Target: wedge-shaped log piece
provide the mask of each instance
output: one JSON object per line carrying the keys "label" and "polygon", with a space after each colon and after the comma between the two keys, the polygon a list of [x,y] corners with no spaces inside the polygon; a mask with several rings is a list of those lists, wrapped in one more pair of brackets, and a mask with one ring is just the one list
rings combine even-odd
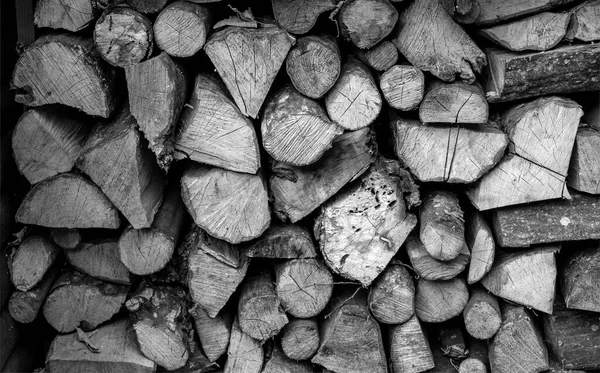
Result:
{"label": "wedge-shaped log piece", "polygon": [[445,281],[431,281],[420,278],[418,279],[416,289],[416,301],[415,299],[416,314],[421,321],[432,323],[438,323],[446,321],[460,314],[464,309],[468,302],[469,294],[466,283],[461,277],[456,277],[451,280]]}
{"label": "wedge-shaped log piece", "polygon": [[113,89],[116,82],[115,71],[106,64],[95,51],[95,45],[91,39],[84,39],[79,36],[62,34],[48,34],[38,39],[21,54],[14,68],[12,79],[12,87],[18,90],[15,95],[15,101],[30,106],[38,106],[57,103],[76,108],[90,115],[108,118],[112,113],[115,107],[115,100]]}
{"label": "wedge-shaped log piece", "polygon": [[306,360],[311,358],[318,350],[320,343],[319,326],[315,318],[303,319],[299,319],[291,318],[288,324],[283,329],[281,333],[281,347],[286,356],[294,360]]}
{"label": "wedge-shaped log piece", "polygon": [[25,292],[16,290],[12,294],[8,303],[8,309],[11,317],[16,321],[20,323],[32,323],[36,319],[39,312],[53,283],[57,276],[59,271],[59,265],[55,265],[48,270],[41,281],[31,289]]}
{"label": "wedge-shaped log piece", "polygon": [[403,324],[395,325],[391,326],[389,331],[390,359],[390,366],[393,370],[393,372],[416,373],[427,371],[435,367],[434,361],[428,340],[416,314]]}
{"label": "wedge-shaped log piece", "polygon": [[221,311],[216,317],[211,318],[205,310],[200,307],[196,307],[192,313],[196,329],[202,349],[207,358],[212,362],[220,358],[223,354],[227,352],[227,348],[229,344],[233,319],[228,311]]}
{"label": "wedge-shaped log piece", "polygon": [[501,310],[498,301],[493,295],[489,294],[486,290],[477,286],[471,289],[471,296],[463,312],[464,323],[466,331],[472,336],[477,339],[484,340],[492,338],[500,328],[502,319]]}
{"label": "wedge-shaped log piece", "polygon": [[92,0],[71,0],[67,1],[59,0],[42,0],[35,3],[34,24],[39,27],[47,27],[55,29],[64,29],[72,32],[76,32],[86,28],[89,24],[93,22],[99,7],[100,2]]}
{"label": "wedge-shaped log piece", "polygon": [[555,255],[560,249],[560,245],[540,247],[526,251],[507,253],[498,257],[491,270],[481,281],[482,285],[495,295],[516,303],[531,307],[546,313],[552,313],[552,306],[554,298],[557,273]]}
{"label": "wedge-shaped log piece", "polygon": [[83,238],[82,233],[79,229],[75,228],[54,228],[50,230],[50,236],[56,245],[66,250],[73,250],[77,248],[81,243]]}
{"label": "wedge-shaped log piece", "polygon": [[65,250],[64,253],[69,263],[79,271],[101,280],[129,285],[132,281],[132,276],[128,269],[120,260],[118,242],[118,238],[103,238],[105,239],[87,240],[82,243],[77,250]]}
{"label": "wedge-shaped log piece", "polygon": [[367,304],[367,292],[363,289],[352,287],[337,288],[330,304],[331,313],[324,320],[321,326],[321,345],[317,353],[311,361],[335,372],[357,373],[366,371],[376,373],[387,372],[387,366],[380,326],[370,315]]}
{"label": "wedge-shaped log piece", "polygon": [[568,186],[579,191],[591,194],[600,194],[600,129],[588,128],[579,128],[576,137],[569,168],[567,180]]}
{"label": "wedge-shaped log piece", "polygon": [[332,140],[343,132],[342,128],[330,121],[324,109],[316,102],[299,93],[293,86],[288,84],[274,94],[267,104],[265,108],[261,124],[262,142],[264,148],[275,160],[298,166],[304,166],[316,162],[323,154],[327,150],[331,148]]}
{"label": "wedge-shaped log piece", "polygon": [[207,39],[212,23],[212,16],[210,11],[205,7],[192,3],[184,1],[178,1],[169,5],[161,11],[153,25],[154,35],[158,47],[170,55],[177,57],[190,57],[196,54],[204,45]]}
{"label": "wedge-shaped log piece", "polygon": [[592,1],[587,1],[571,10],[571,18],[566,37],[566,39],[571,40],[575,39],[586,42],[600,40],[600,1],[596,0],[590,0]]}
{"label": "wedge-shaped log piece", "polygon": [[414,314],[415,310],[415,288],[412,277],[404,266],[400,263],[392,263],[386,269],[373,283],[369,291],[368,302],[370,311],[379,322],[387,324],[401,324],[408,321]]}
{"label": "wedge-shaped log piece", "polygon": [[258,141],[252,122],[243,115],[231,99],[220,81],[216,77],[201,73],[197,74],[189,104],[184,107],[180,119],[180,125],[175,142],[175,157],[180,159],[187,157],[194,161],[216,166],[235,171],[255,174],[260,167],[260,158]]}
{"label": "wedge-shaped log piece", "polygon": [[225,83],[238,107],[244,115],[256,118],[266,96],[295,39],[282,29],[274,26],[257,29],[229,26],[224,29],[211,34],[204,48]]}
{"label": "wedge-shaped log piece", "polygon": [[157,165],[153,155],[147,148],[140,132],[137,128],[135,119],[130,113],[127,107],[109,124],[96,126],[93,130],[85,145],[83,153],[78,162],[78,167],[92,179],[123,214],[134,228],[145,228],[150,227],[162,202],[165,177]]}
{"label": "wedge-shaped log piece", "polygon": [[600,292],[600,282],[597,281],[600,275],[600,243],[596,241],[595,246],[592,244],[582,250],[578,250],[571,253],[567,256],[566,260],[561,272],[561,281],[560,283],[563,297],[568,308],[591,311],[594,312],[600,312],[600,297],[594,296]]}
{"label": "wedge-shaped log piece", "polygon": [[194,165],[185,172],[181,180],[182,194],[183,201],[194,222],[213,236],[231,243],[237,243],[250,240],[258,237],[270,226],[271,217],[268,203],[267,186],[261,174],[257,175],[244,174],[221,169],[215,167],[211,168],[201,165]]}
{"label": "wedge-shaped log piece", "polygon": [[43,236],[34,235],[27,238],[15,249],[9,259],[8,267],[12,282],[16,289],[22,291],[28,291],[41,281],[45,274],[55,263],[60,253],[60,249],[47,238]]}
{"label": "wedge-shaped log piece", "polygon": [[489,345],[489,359],[492,372],[505,373],[513,373],[542,372],[549,368],[548,353],[541,332],[534,323],[533,316],[525,307],[503,303],[502,308],[502,323],[500,329],[491,341]]}
{"label": "wedge-shaped log piece", "polygon": [[471,258],[469,263],[468,278],[468,283],[472,284],[477,282],[487,274],[493,265],[495,254],[495,243],[491,227],[480,212],[473,209],[466,212],[465,225],[465,239],[471,254]]}
{"label": "wedge-shaped log piece", "polygon": [[470,253],[466,244],[461,249],[458,256],[453,259],[446,261],[439,260],[431,256],[417,236],[411,234],[406,241],[406,249],[413,268],[417,275],[427,280],[448,280],[454,278],[464,270],[469,262],[470,258]]}
{"label": "wedge-shaped log piece", "polygon": [[270,358],[265,363],[262,373],[313,373],[314,369],[310,362],[293,360],[285,355],[278,343],[274,342]]}
{"label": "wedge-shaped log piece", "polygon": [[121,225],[118,211],[102,191],[92,182],[78,174],[72,173],[60,174],[36,184],[23,200],[15,216],[15,220],[20,223],[59,228],[105,228],[116,229]]}
{"label": "wedge-shaped log piece", "polygon": [[390,68],[381,75],[379,83],[384,97],[388,103],[392,108],[404,111],[413,110],[417,108],[423,99],[425,87],[425,78],[423,72],[413,66],[407,65],[395,65]]}
{"label": "wedge-shaped log piece", "polygon": [[246,253],[247,257],[255,257],[281,259],[294,259],[315,258],[317,255],[313,241],[312,233],[302,226],[290,224],[281,224],[273,223],[259,239],[249,247]]}
{"label": "wedge-shaped log piece", "polygon": [[384,38],[391,33],[398,19],[398,13],[391,3],[387,0],[351,0],[342,4],[338,14],[337,20],[340,30],[342,36],[353,43],[358,48],[365,49],[373,47]]}
{"label": "wedge-shaped log piece", "polygon": [[354,54],[366,65],[375,70],[381,72],[386,71],[398,62],[398,51],[394,44],[391,41],[385,40],[367,50],[355,49]]}
{"label": "wedge-shaped log piece", "polygon": [[367,170],[370,164],[375,161],[376,151],[376,145],[373,132],[366,128],[361,130],[349,132],[341,135],[334,140],[332,149],[328,150],[316,163],[305,167],[297,167],[274,161],[271,166],[271,174],[269,185],[274,201],[274,212],[283,221],[290,220],[293,224],[309,214],[340,190],[347,183],[355,179]]}
{"label": "wedge-shaped log piece", "polygon": [[467,345],[469,352],[469,356],[460,363],[458,373],[485,373],[489,372],[488,344],[484,341],[467,336]]}
{"label": "wedge-shaped log piece", "polygon": [[236,316],[231,329],[231,335],[227,355],[227,359],[224,366],[223,373],[261,373],[263,368],[264,352],[260,341],[252,338],[241,330]]}
{"label": "wedge-shaped log piece", "polygon": [[487,123],[489,111],[485,95],[481,87],[478,83],[471,85],[463,82],[445,83],[436,80],[431,83],[428,88],[424,98],[419,107],[419,118],[424,123],[469,123],[478,124]]}
{"label": "wedge-shaped log piece", "polygon": [[423,125],[419,121],[402,119],[397,117],[393,117],[391,123],[394,145],[394,150],[399,159],[408,167],[413,175],[422,182],[472,183],[481,177],[498,163],[504,154],[508,141],[506,135],[496,128],[490,125],[480,125],[477,129],[458,126],[441,126]]}
{"label": "wedge-shaped log piece", "polygon": [[[82,342],[78,333],[74,333],[57,336],[52,343],[46,359],[46,367],[51,372],[75,373],[80,372],[101,373],[110,372],[119,373],[123,372],[138,373],[152,373],[156,371],[156,364],[142,354],[136,342],[135,335],[128,319],[120,319],[100,327],[94,332],[88,334],[88,344]],[[91,354],[89,345],[99,350]]]}
{"label": "wedge-shaped log piece", "polygon": [[494,24],[515,18],[530,14],[534,14],[573,2],[575,0],[532,0],[524,2],[517,0],[512,0],[500,2],[493,0],[477,0],[480,10],[479,14],[474,23],[479,26]]}
{"label": "wedge-shaped log piece", "polygon": [[433,258],[444,261],[448,261],[456,258],[462,253],[464,254],[466,244],[464,236],[464,224],[463,211],[460,205],[458,197],[455,193],[443,190],[436,190],[426,194],[420,207],[419,212],[420,227],[419,228],[419,237],[421,242],[425,249]]}
{"label": "wedge-shaped log piece", "polygon": [[[479,73],[486,62],[486,56],[460,26],[456,24],[438,1],[422,0],[416,0],[406,9],[400,15],[397,29],[394,33],[392,40],[402,55],[406,57],[411,64],[424,71],[428,71],[440,79],[446,81],[453,81],[458,78],[472,84],[475,80],[475,73]],[[437,27],[430,27],[433,23]]]}
{"label": "wedge-shaped log piece", "polygon": [[347,278],[360,281],[364,286],[368,286],[383,271],[417,223],[416,216],[407,211],[404,194],[410,191],[404,189],[406,179],[412,179],[409,173],[396,161],[379,158],[371,168],[356,182],[323,205],[321,212],[316,221],[314,231],[326,264],[335,272]]}
{"label": "wedge-shaped log piece", "polygon": [[327,11],[335,9],[335,2],[332,0],[271,0],[275,20],[285,29],[289,32],[295,34],[305,34],[312,28],[321,14]]}

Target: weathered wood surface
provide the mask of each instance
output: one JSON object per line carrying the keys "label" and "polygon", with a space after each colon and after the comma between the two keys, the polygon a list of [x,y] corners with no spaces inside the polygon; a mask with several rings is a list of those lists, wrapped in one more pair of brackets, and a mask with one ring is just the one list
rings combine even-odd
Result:
{"label": "weathered wood surface", "polygon": [[480,8],[479,15],[474,22],[478,26],[488,25],[498,23],[515,18],[530,14],[537,13],[567,4],[571,3],[575,0],[532,0],[524,2],[517,0],[511,0],[499,2],[492,0],[476,0]]}
{"label": "weathered wood surface", "polygon": [[60,253],[60,249],[45,236],[32,235],[28,237],[14,250],[9,258],[8,268],[10,273],[11,280],[16,289],[22,291],[28,291],[41,281],[47,271],[55,264]]}
{"label": "weathered wood surface", "polygon": [[593,242],[589,245],[567,255],[561,269],[560,283],[563,297],[567,307],[573,309],[585,310],[595,312],[600,312],[600,298],[596,296],[600,291],[600,282],[596,279],[600,278],[600,244],[597,240],[595,244]]}
{"label": "weathered wood surface", "polygon": [[465,123],[476,124],[482,124],[487,123],[489,110],[485,95],[479,83],[469,84],[463,82],[445,83],[436,80],[430,83],[427,88],[425,95],[419,107],[419,119],[424,123],[452,123],[461,124]]}
{"label": "weathered wood surface", "polygon": [[307,361],[300,361],[292,359],[286,356],[277,342],[274,342],[269,359],[265,361],[264,367],[261,373],[314,373],[314,367]]}
{"label": "weathered wood surface", "polygon": [[155,21],[153,26],[154,36],[157,46],[170,55],[176,57],[190,57],[196,54],[205,45],[212,23],[212,14],[207,8],[196,4],[184,1],[178,1],[168,5],[160,12]]}
{"label": "weathered wood surface", "polygon": [[571,40],[575,39],[586,42],[600,40],[600,1],[596,0],[591,0],[583,3],[571,10],[571,18],[566,37],[567,40]]}
{"label": "weathered wood surface", "polygon": [[312,234],[308,229],[302,226],[293,224],[278,224],[274,222],[269,227],[261,236],[258,240],[250,245],[246,253],[247,257],[252,257],[282,259],[296,259],[313,258],[317,256]]}
{"label": "weathered wood surface", "polygon": [[86,240],[75,250],[65,250],[64,253],[68,261],[75,269],[88,275],[102,280],[127,285],[132,283],[132,276],[127,267],[122,263],[119,253],[118,239],[116,238],[105,238],[93,240]]}
{"label": "weathered wood surface", "polygon": [[415,288],[412,277],[406,268],[400,263],[391,263],[381,275],[373,282],[369,291],[368,302],[370,311],[379,322],[386,324],[401,324],[408,321],[414,314],[415,310]]}
{"label": "weathered wood surface", "polygon": [[406,241],[405,246],[413,269],[418,276],[428,280],[449,280],[455,277],[465,269],[470,260],[470,254],[466,243],[455,258],[445,261],[434,258],[429,253],[416,235],[410,235]]}
{"label": "weathered wood surface", "polygon": [[423,197],[423,201],[419,210],[419,239],[425,249],[433,258],[444,261],[448,261],[457,258],[462,251],[463,254],[466,244],[464,234],[464,224],[463,211],[460,205],[458,197],[455,193],[443,190],[430,191]]}
{"label": "weathered wood surface", "polygon": [[55,29],[62,29],[74,32],[80,31],[92,23],[99,10],[100,6],[99,2],[91,0],[71,0],[67,1],[55,0],[42,0],[35,3],[34,24],[39,27],[47,27]]}
{"label": "weathered wood surface", "polygon": [[231,333],[227,355],[227,359],[225,363],[223,373],[261,373],[263,366],[264,352],[260,341],[254,339],[243,332],[240,328],[239,323],[236,316],[232,326]]}
{"label": "weathered wood surface", "polygon": [[394,372],[415,373],[423,372],[433,368],[435,366],[428,340],[416,314],[403,324],[395,325],[391,326],[389,333],[390,357],[390,366]]}
{"label": "weathered wood surface", "polygon": [[316,319],[314,318],[303,319],[291,318],[288,324],[283,329],[281,333],[281,347],[286,356],[294,360],[306,360],[311,358],[317,351],[320,344],[319,325]]}
{"label": "weathered wood surface", "polygon": [[410,65],[394,65],[385,71],[381,76],[379,80],[379,84],[383,95],[387,102],[392,108],[404,111],[409,111],[417,108],[423,99],[425,88],[425,77],[422,71]]}
{"label": "weathered wood surface", "polygon": [[455,277],[454,279],[446,281],[432,281],[421,279],[417,280],[415,304],[416,314],[421,321],[431,323],[438,323],[446,321],[460,314],[468,303],[469,293],[467,287],[466,281],[460,277]]}
{"label": "weathered wood surface", "polygon": [[482,288],[477,286],[471,289],[471,295],[468,302],[463,311],[464,322],[466,331],[475,338],[482,340],[486,340],[492,338],[500,328],[502,317],[501,310],[497,299]]}
{"label": "weathered wood surface", "polygon": [[227,310],[223,310],[213,318],[201,307],[197,307],[191,312],[202,349],[209,361],[214,362],[226,353],[229,344],[232,325],[232,313]]}
{"label": "weathered wood surface", "polygon": [[25,292],[16,290],[12,293],[8,303],[8,309],[11,317],[16,321],[20,323],[31,323],[36,319],[50,289],[59,272],[60,266],[56,265],[47,271],[42,280],[35,286],[31,289]]}
{"label": "weathered wood surface", "polygon": [[600,194],[600,129],[591,128],[579,128],[577,134],[571,157],[567,180],[568,186],[579,191],[591,194]]}
{"label": "weathered wood surface", "polygon": [[465,240],[471,252],[471,260],[469,263],[469,271],[467,281],[470,284],[474,284],[483,278],[490,270],[494,262],[494,258],[496,251],[496,245],[490,224],[485,219],[482,213],[474,209],[466,211],[465,226]]}
{"label": "weathered wood surface", "polygon": [[360,49],[365,49],[373,47],[384,38],[391,33],[398,19],[398,12],[388,0],[349,0],[342,4],[337,15],[337,20],[341,35]]}
{"label": "weathered wood surface", "polygon": [[81,243],[83,238],[82,233],[79,229],[75,228],[54,228],[50,230],[50,236],[56,245],[66,250],[73,250],[77,248]]}
{"label": "weathered wood surface", "polygon": [[354,50],[354,54],[365,64],[376,71],[383,72],[391,68],[398,61],[399,55],[397,48],[390,40],[384,40],[383,41],[372,47],[366,50],[356,49]]}
{"label": "weathered wood surface", "polygon": [[333,0],[271,0],[272,7],[275,20],[285,29],[289,32],[295,34],[305,34],[314,26],[319,16],[323,13],[334,9],[336,5]]}

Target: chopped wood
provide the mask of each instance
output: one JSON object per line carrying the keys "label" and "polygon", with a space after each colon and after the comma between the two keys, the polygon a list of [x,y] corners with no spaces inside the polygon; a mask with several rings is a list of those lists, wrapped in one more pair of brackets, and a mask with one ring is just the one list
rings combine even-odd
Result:
{"label": "chopped wood", "polygon": [[566,39],[571,40],[575,39],[586,42],[600,40],[600,1],[596,0],[591,0],[583,3],[571,10],[571,15],[569,27],[566,35]]}
{"label": "chopped wood", "polygon": [[74,268],[83,273],[101,280],[128,285],[132,283],[132,275],[126,266],[121,262],[119,253],[118,238],[105,238],[93,240],[87,240],[81,243],[77,250],[65,250],[64,253],[68,261]]}
{"label": "chopped wood", "polygon": [[343,37],[351,42],[357,47],[361,49],[372,48],[384,38],[391,33],[395,26],[398,19],[398,13],[391,3],[387,0],[350,0],[343,3],[337,15],[337,20],[340,32]]}
{"label": "chopped wood", "polygon": [[31,289],[25,292],[16,290],[12,294],[8,303],[8,309],[12,318],[19,323],[31,323],[35,320],[52,285],[59,272],[59,266],[55,265],[47,271],[42,280],[35,286]]}
{"label": "chopped wood", "polygon": [[456,277],[447,281],[431,281],[420,278],[417,280],[415,306],[417,315],[421,321],[431,323],[438,323],[446,321],[460,314],[464,309],[468,302],[469,294],[465,280],[460,277]]}
{"label": "chopped wood", "polygon": [[595,312],[600,312],[600,298],[594,295],[600,293],[600,283],[596,280],[600,275],[600,245],[597,240],[595,246],[593,244],[571,253],[567,256],[562,267],[560,284],[563,296],[567,307],[573,309],[585,310]]}
{"label": "chopped wood", "polygon": [[313,241],[312,233],[302,226],[294,224],[284,224],[273,223],[269,227],[260,237],[257,241],[250,246],[245,254],[249,257],[271,258],[278,259],[294,259],[315,258],[317,255]]}
{"label": "chopped wood", "polygon": [[42,0],[35,3],[35,10],[33,22],[36,26],[41,28],[46,27],[57,29],[64,29],[72,32],[76,32],[84,29],[93,22],[99,7],[96,0],[71,0],[67,2],[59,0]]}
{"label": "chopped wood", "polygon": [[354,50],[354,54],[366,65],[375,70],[381,72],[389,70],[398,60],[399,54],[397,49],[393,43],[387,40],[385,40],[366,50],[358,49]]}
{"label": "chopped wood", "polygon": [[332,10],[336,7],[335,1],[331,0],[271,0],[273,12],[276,21],[285,29],[289,32],[295,34],[305,34],[314,26],[319,16],[323,13]]}
{"label": "chopped wood", "polygon": [[459,364],[458,373],[488,373],[489,370],[488,344],[484,341],[467,336],[467,345],[469,352],[469,356]]}
{"label": "chopped wood", "polygon": [[512,19],[531,14],[539,13],[548,10],[573,2],[575,0],[532,0],[528,1],[510,0],[499,3],[494,0],[476,0],[480,8],[480,13],[474,23],[479,26],[491,25]]}
{"label": "chopped wood", "polygon": [[320,343],[319,326],[315,318],[302,319],[290,318],[289,323],[285,325],[281,333],[281,344],[282,350],[287,357],[294,360],[306,360],[311,358],[318,350]]}
{"label": "chopped wood", "polygon": [[22,291],[28,291],[41,281],[45,274],[55,263],[60,253],[60,249],[46,237],[34,235],[25,239],[13,253],[9,259],[9,270],[12,282],[16,289]]}
{"label": "chopped wood", "polygon": [[479,17],[481,10],[478,0],[441,0],[440,3],[451,17],[456,21],[462,24],[472,24]]}
{"label": "chopped wood", "polygon": [[469,355],[469,351],[466,346],[465,339],[462,330],[459,326],[447,326],[440,329],[438,338],[439,342],[439,346],[443,356],[445,356],[451,359],[461,360]]}
{"label": "chopped wood", "polygon": [[418,318],[415,314],[409,320],[402,324],[391,326],[389,332],[390,358],[390,367],[394,372],[413,373],[423,372],[433,368],[435,366],[431,350],[427,338]]}
{"label": "chopped wood", "polygon": [[278,343],[274,342],[270,357],[271,358],[266,359],[264,367],[261,373],[313,373],[314,371],[313,367],[310,362],[293,360],[285,355]]}
{"label": "chopped wood", "polygon": [[226,353],[229,345],[232,323],[231,313],[222,311],[212,319],[202,307],[196,307],[192,314],[195,326],[202,349],[209,361],[214,362]]}
{"label": "chopped wood", "polygon": [[492,338],[499,329],[502,319],[501,311],[498,301],[494,296],[478,286],[471,289],[471,295],[468,302],[463,311],[464,322],[466,331],[472,336],[477,339],[484,340]]}
{"label": "chopped wood", "polygon": [[382,107],[382,99],[372,74],[368,68],[356,58],[351,56],[344,62],[339,78],[329,92],[325,95],[325,105],[329,116],[331,120],[345,129],[353,131],[369,126],[378,116]]}
{"label": "chopped wood", "polygon": [[332,148],[323,154],[320,160],[309,166],[301,168],[278,162],[271,163],[271,174],[269,182],[270,191],[272,195],[274,212],[281,220],[286,221],[296,222],[309,214],[336,193],[347,183],[364,173],[375,159],[376,153],[374,134],[368,127],[361,130],[344,133],[334,140]]}
{"label": "chopped wood", "polygon": [[588,128],[579,128],[577,134],[571,157],[567,180],[568,186],[579,191],[591,194],[600,194],[600,129]]}
{"label": "chopped wood", "polygon": [[466,212],[465,225],[465,239],[471,254],[471,258],[469,263],[468,278],[467,277],[468,284],[472,284],[481,280],[489,271],[493,265],[495,254],[495,243],[491,227],[480,212],[473,209]]}
{"label": "chopped wood", "polygon": [[451,260],[443,261],[432,257],[416,235],[412,235],[407,238],[405,246],[413,269],[418,276],[428,280],[449,280],[455,277],[465,269],[470,259],[470,253],[466,244],[461,249],[458,256]]}
{"label": "chopped wood", "polygon": [[368,302],[369,308],[374,317],[380,322],[386,324],[401,324],[408,321],[414,314],[415,310],[415,288],[412,277],[404,266],[400,263],[396,263],[392,262],[378,278],[373,283],[369,291]]}
{"label": "chopped wood", "polygon": [[229,26],[224,29],[211,34],[204,47],[207,54],[225,83],[238,107],[244,115],[256,118],[266,96],[295,39],[282,29],[275,26],[256,29]]}
{"label": "chopped wood", "polygon": [[160,12],[166,5],[170,0],[126,0],[127,4],[139,12],[146,14],[151,14]]}
{"label": "chopped wood", "polygon": [[591,106],[586,110],[583,117],[582,116],[582,121],[587,124],[591,127],[599,131],[600,131],[600,98]]}
{"label": "chopped wood", "polygon": [[19,338],[19,330],[17,325],[10,315],[8,310],[9,309],[5,308],[0,311],[0,335],[2,335],[2,342],[0,345],[0,370],[5,365],[11,354],[16,345]]}
{"label": "chopped wood", "polygon": [[75,228],[54,228],[50,230],[50,236],[56,245],[66,250],[73,250],[79,247],[82,241],[82,233],[79,229]]}
{"label": "chopped wood", "polygon": [[469,84],[463,82],[445,83],[436,80],[430,83],[423,99],[419,107],[419,118],[424,123],[469,123],[478,124],[487,123],[489,110],[485,95],[479,83]]}
{"label": "chopped wood", "polygon": [[160,12],[155,21],[153,27],[155,40],[158,47],[170,55],[176,57],[189,57],[195,55],[204,45],[207,39],[212,23],[212,15],[208,8],[192,3],[184,1],[177,1],[167,6]]}
{"label": "chopped wood", "polygon": [[418,108],[424,96],[425,84],[425,78],[422,71],[410,65],[395,65],[390,68],[381,75],[379,82],[382,93],[387,102],[392,108],[404,111],[409,111]]}
{"label": "chopped wood", "polygon": [[421,242],[426,250],[433,258],[444,261],[455,259],[463,252],[466,245],[464,234],[464,224],[463,211],[459,203],[458,196],[452,192],[440,190],[430,192],[424,196],[419,212],[420,227],[419,236]]}
{"label": "chopped wood", "polygon": [[261,343],[249,336],[240,329],[239,323],[236,316],[233,322],[227,355],[227,359],[225,363],[223,373],[262,373],[264,354]]}
{"label": "chopped wood", "polygon": [[11,88],[16,89],[15,101],[30,106],[38,106],[57,103],[76,108],[90,115],[108,118],[116,107],[115,96],[113,90],[116,84],[115,71],[104,62],[96,51],[93,41],[76,35],[58,34],[48,34],[39,38],[22,53],[16,63],[12,77]]}

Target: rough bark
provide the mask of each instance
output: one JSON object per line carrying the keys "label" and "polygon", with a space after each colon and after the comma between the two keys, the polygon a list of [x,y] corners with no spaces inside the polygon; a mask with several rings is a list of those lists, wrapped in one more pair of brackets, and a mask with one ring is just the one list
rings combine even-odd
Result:
{"label": "rough bark", "polygon": [[419,117],[422,123],[454,123],[461,124],[465,123],[478,124],[487,123],[489,110],[485,95],[481,87],[477,82],[472,85],[463,82],[445,83],[438,81],[434,81],[429,84],[422,102],[419,107]]}
{"label": "rough bark", "polygon": [[32,323],[36,318],[54,281],[58,274],[60,267],[57,265],[49,269],[44,276],[44,278],[33,288],[25,292],[16,290],[12,294],[8,303],[8,309],[11,317],[16,321],[20,323]]}
{"label": "rough bark", "polygon": [[391,326],[389,332],[390,358],[390,366],[394,372],[405,373],[417,373],[427,371],[435,366],[429,343],[419,320],[416,315],[402,324]]}
{"label": "rough bark", "polygon": [[271,0],[272,7],[275,20],[285,29],[289,32],[295,34],[305,34],[314,26],[319,16],[323,13],[334,9],[336,5],[333,0]]}
{"label": "rough bark", "polygon": [[571,253],[567,256],[561,271],[561,281],[560,283],[563,297],[568,308],[596,312],[600,312],[600,298],[594,295],[600,293],[600,282],[596,279],[600,278],[600,244],[597,240],[595,246],[593,243],[586,247]]}
{"label": "rough bark", "polygon": [[438,323],[446,321],[460,314],[467,304],[469,295],[465,279],[456,276],[454,279],[446,281],[431,281],[423,279],[418,279],[416,289],[416,297],[415,302],[416,314],[421,321],[431,323]]}
{"label": "rough bark", "polygon": [[429,192],[423,199],[423,202],[420,207],[419,214],[420,225],[419,236],[421,242],[426,250],[433,258],[444,261],[455,259],[464,249],[466,245],[464,234],[464,224],[463,211],[459,203],[458,196],[452,192],[441,190]]}
{"label": "rough bark", "polygon": [[579,191],[591,194],[600,194],[600,130],[592,128],[579,128],[577,134],[571,157],[567,180],[568,186]]}
{"label": "rough bark", "polygon": [[571,15],[569,27],[565,39],[570,40],[575,39],[586,42],[600,40],[600,1],[596,0],[587,1],[571,10]]}
{"label": "rough bark", "polygon": [[311,358],[317,351],[320,345],[319,326],[315,318],[303,319],[290,318],[289,322],[283,329],[281,333],[281,345],[283,353],[289,358],[295,360],[306,360]]}
{"label": "rough bark", "polygon": [[398,62],[398,51],[394,44],[387,40],[385,40],[366,50],[356,49],[354,53],[364,64],[377,71],[381,72],[386,71]]}
{"label": "rough bark", "polygon": [[50,230],[50,236],[56,245],[60,247],[65,250],[73,250],[79,247],[82,241],[82,233],[79,229],[75,228],[55,228]]}
{"label": "rough bark", "polygon": [[282,224],[272,223],[269,227],[257,241],[250,245],[246,254],[249,257],[271,258],[278,259],[296,259],[315,258],[317,255],[313,241],[312,233],[302,226],[293,224]]}
{"label": "rough bark", "polygon": [[477,0],[480,8],[479,14],[474,23],[479,26],[489,25],[498,23],[530,14],[537,13],[567,4],[575,0],[533,0],[524,2],[517,0],[504,1],[499,3],[494,0]]}
{"label": "rough bark", "polygon": [[176,57],[190,57],[196,54],[205,45],[212,23],[212,15],[208,8],[193,3],[182,1],[177,1],[167,6],[160,12],[155,21],[153,27],[155,40],[158,47],[170,55]]}
{"label": "rough bark", "polygon": [[222,311],[212,319],[207,312],[200,307],[196,307],[191,313],[193,317],[195,326],[200,342],[203,351],[209,361],[214,362],[226,353],[229,344],[233,319],[231,314],[226,310]]}
{"label": "rough bark", "polygon": [[386,269],[373,283],[369,291],[368,302],[370,311],[379,322],[386,324],[401,324],[408,321],[414,314],[415,310],[415,288],[412,277],[404,266],[399,263],[392,263]]}
{"label": "rough bark", "polygon": [[34,235],[26,238],[13,252],[9,259],[9,270],[12,282],[16,289],[22,291],[28,291],[41,281],[47,271],[55,264],[60,253],[60,249],[47,238],[43,236]]}
{"label": "rough bark", "polygon": [[425,88],[425,78],[422,71],[410,65],[396,65],[391,67],[380,76],[379,83],[382,93],[387,102],[392,108],[404,111],[410,111],[418,108],[423,99]]}
{"label": "rough bark", "polygon": [[264,353],[261,343],[244,333],[240,328],[237,316],[232,326],[230,339],[227,354],[227,359],[224,368],[223,373],[261,373],[263,367]]}
{"label": "rough bark", "polygon": [[349,0],[342,4],[337,17],[338,24],[341,35],[360,49],[365,49],[372,48],[384,38],[391,33],[395,26],[398,19],[398,13],[388,0]]}
{"label": "rough bark", "polygon": [[461,249],[458,256],[451,260],[443,261],[432,257],[416,235],[412,235],[407,238],[405,246],[413,269],[418,276],[428,280],[449,280],[455,277],[465,269],[470,260],[470,253],[466,244]]}
{"label": "rough bark", "polygon": [[499,329],[502,319],[501,311],[498,301],[493,295],[488,293],[486,290],[477,286],[471,289],[471,295],[469,301],[463,311],[464,322],[466,331],[472,336],[477,339],[484,340],[492,338]]}
{"label": "rough bark", "polygon": [[83,273],[101,280],[128,285],[132,283],[132,276],[130,272],[120,259],[118,243],[117,237],[83,241],[78,250],[65,250],[64,253],[68,261],[74,268]]}
{"label": "rough bark", "polygon": [[466,212],[465,227],[465,239],[471,253],[471,258],[469,264],[468,276],[467,280],[470,285],[481,280],[489,271],[493,265],[495,254],[495,243],[491,227],[480,212],[472,209]]}

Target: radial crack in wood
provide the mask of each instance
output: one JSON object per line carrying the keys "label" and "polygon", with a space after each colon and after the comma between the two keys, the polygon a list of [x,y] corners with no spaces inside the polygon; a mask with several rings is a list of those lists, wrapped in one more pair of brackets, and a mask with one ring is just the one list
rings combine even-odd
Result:
{"label": "radial crack in wood", "polygon": [[160,12],[153,25],[154,35],[158,47],[170,55],[176,57],[190,57],[196,54],[204,45],[207,39],[212,23],[212,15],[208,8],[186,1],[178,1],[169,5]]}
{"label": "radial crack in wood", "polygon": [[410,65],[396,65],[391,67],[380,76],[379,82],[380,88],[386,101],[392,108],[404,111],[410,111],[418,108],[423,99],[425,87],[425,77],[422,71]]}
{"label": "radial crack in wood", "polygon": [[436,80],[430,83],[426,93],[419,107],[419,119],[424,123],[454,123],[461,124],[465,123],[476,124],[484,124],[488,122],[488,116],[489,110],[485,95],[481,87],[477,82],[471,85],[463,82],[445,83]]}

